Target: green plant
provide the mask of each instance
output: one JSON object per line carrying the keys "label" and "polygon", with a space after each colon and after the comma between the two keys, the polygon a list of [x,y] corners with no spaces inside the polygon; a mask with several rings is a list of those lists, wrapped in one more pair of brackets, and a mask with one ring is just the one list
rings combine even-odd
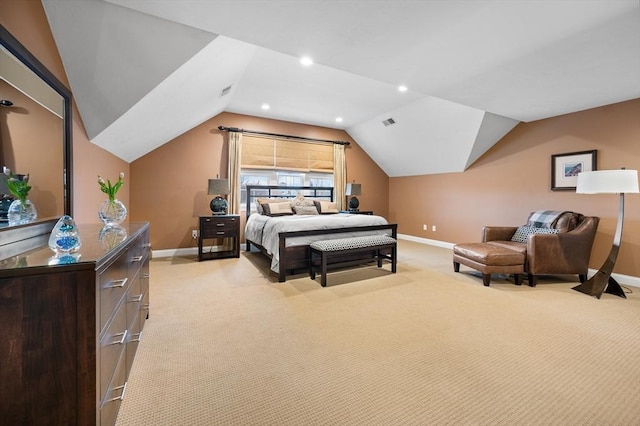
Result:
{"label": "green plant", "polygon": [[119,175],[118,180],[112,185],[109,179],[105,180],[100,176],[98,176],[98,182],[100,186],[102,192],[104,192],[108,197],[110,202],[114,201],[117,193],[120,188],[124,183],[123,179],[125,174],[122,171]]}
{"label": "green plant", "polygon": [[21,180],[13,174],[9,168],[3,166],[3,173],[8,176],[7,186],[12,195],[18,199],[23,203],[25,203],[28,196],[28,194],[32,187],[29,184],[29,174],[25,175]]}

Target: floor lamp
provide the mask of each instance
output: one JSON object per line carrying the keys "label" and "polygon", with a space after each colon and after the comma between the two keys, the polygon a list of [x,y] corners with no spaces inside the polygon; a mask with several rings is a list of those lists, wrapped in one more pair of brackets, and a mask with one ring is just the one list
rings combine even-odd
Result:
{"label": "floor lamp", "polygon": [[607,259],[595,275],[573,289],[600,299],[603,292],[626,298],[624,292],[616,280],[611,276],[617,257],[621,241],[624,215],[624,193],[639,193],[638,170],[605,170],[578,173],[576,192],[586,194],[609,193],[620,193],[618,220],[611,250]]}

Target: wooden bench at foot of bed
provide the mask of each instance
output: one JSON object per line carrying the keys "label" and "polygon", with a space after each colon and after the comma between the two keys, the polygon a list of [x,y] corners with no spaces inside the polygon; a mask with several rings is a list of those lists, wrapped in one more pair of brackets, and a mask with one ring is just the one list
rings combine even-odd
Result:
{"label": "wooden bench at foot of bed", "polygon": [[[382,260],[387,260],[391,262],[391,269],[394,274],[396,272],[397,254],[397,240],[387,235],[370,235],[364,236],[343,238],[319,241],[315,242],[310,245],[310,250],[309,273],[311,279],[315,280],[316,271],[321,273],[321,285],[325,287],[328,268],[344,267],[366,263],[372,260],[377,260],[377,266],[382,267]],[[356,253],[369,254],[367,257],[360,257],[354,260],[350,257]],[[319,257],[319,263],[314,261],[315,256]],[[390,254],[383,253],[383,251],[390,251]]]}

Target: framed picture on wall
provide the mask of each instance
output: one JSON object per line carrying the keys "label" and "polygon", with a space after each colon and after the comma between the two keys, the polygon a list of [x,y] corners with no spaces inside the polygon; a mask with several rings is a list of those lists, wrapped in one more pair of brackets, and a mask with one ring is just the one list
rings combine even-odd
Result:
{"label": "framed picture on wall", "polygon": [[585,151],[568,153],[552,155],[551,160],[551,190],[555,191],[564,190],[575,190],[577,183],[577,175],[581,172],[592,171],[596,170],[597,154],[597,150]]}

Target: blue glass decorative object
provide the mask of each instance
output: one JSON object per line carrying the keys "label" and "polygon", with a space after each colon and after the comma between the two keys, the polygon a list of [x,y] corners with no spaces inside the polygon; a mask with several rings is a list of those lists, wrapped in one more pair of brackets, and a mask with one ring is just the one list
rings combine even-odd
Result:
{"label": "blue glass decorative object", "polygon": [[58,254],[63,253],[75,253],[81,246],[82,242],[74,220],[69,215],[63,215],[52,230],[49,240],[49,248]]}
{"label": "blue glass decorative object", "polygon": [[78,263],[80,259],[81,255],[80,253],[72,253],[74,254],[66,253],[58,253],[49,259],[48,265],[52,266],[55,265],[62,265]]}

